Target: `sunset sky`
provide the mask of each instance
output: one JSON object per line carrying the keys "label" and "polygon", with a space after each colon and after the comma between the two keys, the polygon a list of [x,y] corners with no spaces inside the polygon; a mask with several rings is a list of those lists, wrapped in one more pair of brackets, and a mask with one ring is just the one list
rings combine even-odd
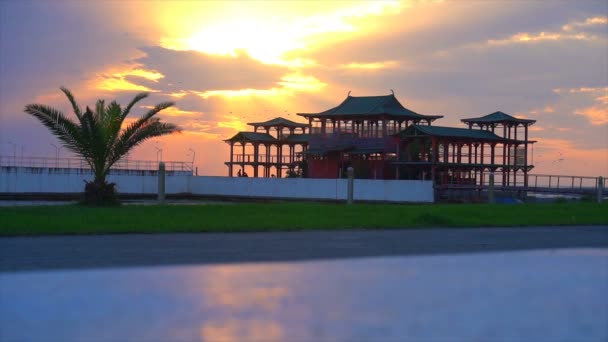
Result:
{"label": "sunset sky", "polygon": [[[534,148],[534,173],[608,176],[608,1],[481,0],[364,2],[360,1],[262,1],[0,1],[0,154],[55,157],[57,140],[37,121],[23,112],[26,103],[46,103],[68,112],[69,104],[58,88],[62,85],[72,90],[81,106],[92,105],[99,98],[127,103],[139,91],[152,93],[133,114],[138,117],[149,106],[169,99],[178,103],[160,117],[183,127],[183,133],[144,143],[129,158],[156,160],[157,148],[162,148],[164,160],[191,161],[191,148],[197,153],[195,163],[202,175],[227,175],[228,145],[221,141],[246,128],[245,123],[283,116],[294,121],[304,121],[294,113],[322,111],[338,104],[347,96],[386,95],[393,91],[404,106],[422,114],[445,115],[434,125],[464,127],[461,118],[481,116],[500,110],[515,116],[537,120],[530,137],[538,141]],[[61,157],[68,157],[68,151],[62,148]]]}

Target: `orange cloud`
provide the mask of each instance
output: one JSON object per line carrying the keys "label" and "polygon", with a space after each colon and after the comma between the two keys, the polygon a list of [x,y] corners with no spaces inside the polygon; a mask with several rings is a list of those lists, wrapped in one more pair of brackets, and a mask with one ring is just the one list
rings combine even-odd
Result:
{"label": "orange cloud", "polygon": [[603,95],[605,96],[602,96],[595,98],[595,100],[603,104],[604,104],[608,105],[608,95]]}
{"label": "orange cloud", "polygon": [[608,108],[602,108],[593,106],[585,108],[576,110],[575,114],[584,116],[588,119],[591,124],[596,125],[600,125],[608,123]]}
{"label": "orange cloud", "polygon": [[103,73],[97,75],[95,79],[92,80],[92,88],[110,91],[137,91],[156,92],[158,91],[148,87],[131,82],[128,78],[136,77],[157,83],[160,79],[164,78],[164,75],[155,71],[138,68],[123,68],[119,67],[117,68],[113,68]]}
{"label": "orange cloud", "polygon": [[581,22],[573,22],[565,25],[561,28],[565,31],[571,31],[576,28],[579,27],[583,27],[595,25],[608,24],[608,17],[593,17],[591,18],[587,18],[585,21]]}
{"label": "orange cloud", "polygon": [[366,63],[357,63],[355,62],[347,64],[342,64],[338,67],[345,69],[355,69],[372,70],[383,69],[394,68],[399,67],[399,63],[397,61],[393,61],[389,60],[389,61],[378,62]]}
{"label": "orange cloud", "polygon": [[597,36],[584,34],[584,33],[571,34],[567,34],[551,32],[541,32],[536,34],[526,33],[519,33],[511,36],[505,39],[493,40],[488,40],[488,44],[493,45],[500,45],[518,43],[530,43],[542,41],[576,40],[595,40],[599,39]]}
{"label": "orange cloud", "polygon": [[598,40],[603,38],[582,32],[571,32],[578,28],[594,25],[608,24],[608,17],[593,17],[587,19],[583,22],[572,22],[563,26],[561,32],[546,32],[542,31],[538,33],[531,33],[521,32],[504,39],[492,40],[488,40],[487,44],[494,45],[500,45],[516,43],[530,43],[544,41],[576,40]]}
{"label": "orange cloud", "polygon": [[[183,117],[201,115],[202,113],[200,112],[181,110],[178,108],[174,106],[175,107],[170,107],[165,109],[161,112],[159,112],[163,115],[174,117]],[[149,109],[151,109],[155,107],[153,106],[140,106],[140,108]]]}
{"label": "orange cloud", "polygon": [[563,88],[565,89],[559,88],[553,89],[553,92],[558,94],[563,93],[595,93],[599,92],[608,93],[608,87],[581,87],[577,88]]}

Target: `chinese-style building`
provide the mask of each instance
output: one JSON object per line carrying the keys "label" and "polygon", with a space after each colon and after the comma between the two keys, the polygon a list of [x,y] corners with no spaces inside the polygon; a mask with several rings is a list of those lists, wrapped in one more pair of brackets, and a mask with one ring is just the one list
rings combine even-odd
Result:
{"label": "chinese-style building", "polygon": [[[503,186],[526,185],[527,174],[533,166],[528,163],[529,147],[534,141],[528,140],[528,128],[536,121],[517,118],[499,111],[482,117],[461,120],[469,127],[463,128],[432,126],[434,121],[444,116],[438,115],[422,115],[406,108],[393,95],[355,97],[350,95],[336,107],[317,113],[298,113],[308,121],[308,125],[278,118],[265,122],[248,124],[254,126],[254,132],[241,132],[226,141],[231,145],[231,160],[226,163],[229,167],[229,176],[233,175],[232,166],[254,166],[254,176],[258,177],[257,166],[264,166],[264,177],[269,177],[271,168],[275,169],[279,178],[283,169],[298,170],[298,175],[311,178],[343,178],[349,165],[354,168],[356,178],[387,179],[433,179],[438,184],[483,184],[486,171],[496,172],[497,182]],[[248,144],[253,145],[253,154],[247,154],[244,147]],[[234,145],[242,146],[242,153],[234,155]],[[289,146],[289,153],[283,155],[283,146]],[[265,146],[264,154],[260,153],[259,146]],[[265,133],[257,133],[259,127],[265,129]],[[294,132],[297,128],[301,129],[301,135]],[[271,153],[273,146],[277,154]],[[278,135],[272,136],[273,130]]]}
{"label": "chinese-style building", "polygon": [[[284,170],[293,170],[301,158],[301,154],[308,147],[308,137],[309,125],[292,121],[280,117],[267,121],[247,124],[254,127],[254,132],[240,132],[226,141],[230,146],[230,160],[225,163],[229,169],[229,177],[234,177],[234,166],[240,167],[239,171],[246,172],[248,168],[253,170],[252,177],[260,177],[260,168],[262,169],[261,177],[282,177]],[[249,154],[247,150],[248,144],[250,149]],[[240,149],[235,152],[235,147]]]}

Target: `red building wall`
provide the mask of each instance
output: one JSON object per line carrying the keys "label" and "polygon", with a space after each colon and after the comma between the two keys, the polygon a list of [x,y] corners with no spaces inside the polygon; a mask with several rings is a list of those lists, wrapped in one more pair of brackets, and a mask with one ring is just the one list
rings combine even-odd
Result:
{"label": "red building wall", "polygon": [[339,166],[339,162],[336,160],[327,159],[321,160],[317,159],[313,159],[308,161],[308,178],[328,178],[333,179],[338,178]]}
{"label": "red building wall", "polygon": [[[351,162],[351,166],[355,169],[355,178],[364,179],[395,179],[395,174],[394,167],[391,167],[386,161],[378,160],[358,160]],[[327,159],[321,160],[313,159],[308,161],[308,178],[327,178],[332,179],[339,178],[339,173],[341,166],[340,162],[337,160]],[[344,169],[342,178],[346,178],[346,172]],[[346,160],[344,164],[344,168],[350,163]]]}

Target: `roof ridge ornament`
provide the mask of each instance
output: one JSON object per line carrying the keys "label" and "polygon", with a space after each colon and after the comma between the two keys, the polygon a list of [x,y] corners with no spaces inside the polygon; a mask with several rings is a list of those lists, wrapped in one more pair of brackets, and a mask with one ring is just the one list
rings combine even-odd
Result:
{"label": "roof ridge ornament", "polygon": [[390,90],[393,96],[395,95],[394,91],[395,90],[391,89]]}
{"label": "roof ridge ornament", "polygon": [[347,96],[348,98],[350,96],[351,92],[351,90],[349,90]]}

